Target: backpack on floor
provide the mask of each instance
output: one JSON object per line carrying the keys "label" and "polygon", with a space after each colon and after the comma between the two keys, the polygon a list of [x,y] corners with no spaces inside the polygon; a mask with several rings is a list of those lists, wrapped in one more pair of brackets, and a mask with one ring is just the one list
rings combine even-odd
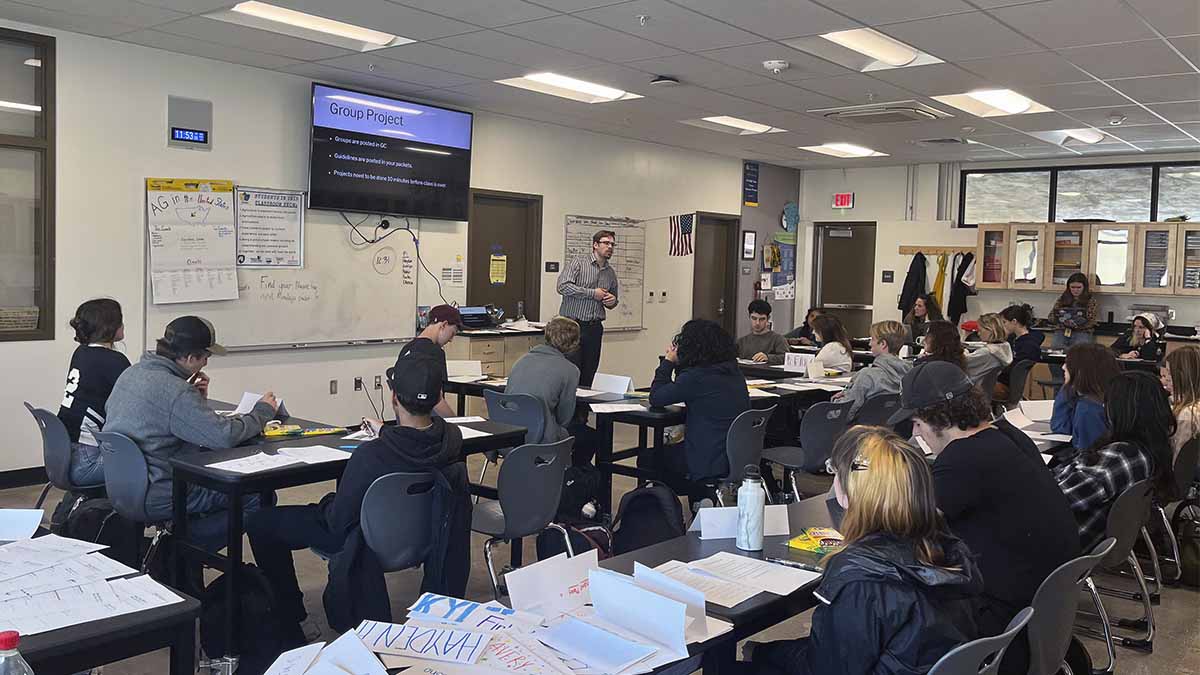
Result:
{"label": "backpack on floor", "polygon": [[592,465],[570,466],[565,470],[563,486],[557,511],[556,520],[560,522],[573,522],[581,518],[583,507],[598,498],[604,484],[603,477],[600,471]]}
{"label": "backpack on floor", "polygon": [[138,524],[124,518],[114,510],[108,498],[93,498],[86,500],[69,510],[69,515],[58,533],[64,537],[108,545],[101,553],[111,558],[136,569],[141,565],[139,550],[144,531]]}
{"label": "backpack on floor", "polygon": [[68,491],[63,496],[51,515],[49,528],[51,533],[62,536],[68,519],[73,512],[86,501],[91,497],[85,493]]}
{"label": "backpack on floor", "polygon": [[[613,536],[611,531],[602,524],[586,521],[579,521],[574,523],[559,522],[567,531],[570,539],[573,553],[577,555],[592,549],[597,550],[598,559],[603,560],[613,555]],[[567,551],[561,532],[551,528],[541,531],[536,540],[536,549],[539,562]]]}
{"label": "backpack on floor", "polygon": [[685,534],[685,524],[679,498],[671,488],[662,484],[651,483],[633,490],[622,496],[613,525],[613,554],[619,555]]}
{"label": "backpack on floor", "polygon": [[[253,564],[243,563],[239,571],[238,588],[240,611],[237,649],[239,660],[237,671],[239,675],[261,675],[284,649],[282,630],[277,620],[274,596],[266,576]],[[226,597],[227,578],[224,574],[213,581],[205,590],[201,600],[200,643],[208,658],[218,658],[227,654],[226,627],[229,617],[229,609]]]}
{"label": "backpack on floor", "polygon": [[1178,505],[1172,520],[1172,528],[1178,541],[1179,554],[1180,582],[1190,587],[1200,587],[1200,518],[1200,508],[1194,500],[1186,500]]}

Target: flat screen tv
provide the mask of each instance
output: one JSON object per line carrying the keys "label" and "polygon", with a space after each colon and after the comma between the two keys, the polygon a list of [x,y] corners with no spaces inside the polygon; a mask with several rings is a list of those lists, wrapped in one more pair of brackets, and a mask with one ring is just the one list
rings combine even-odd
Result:
{"label": "flat screen tv", "polygon": [[312,120],[309,183],[309,209],[410,216],[449,220],[467,220],[471,161],[472,114],[313,83],[312,92]]}

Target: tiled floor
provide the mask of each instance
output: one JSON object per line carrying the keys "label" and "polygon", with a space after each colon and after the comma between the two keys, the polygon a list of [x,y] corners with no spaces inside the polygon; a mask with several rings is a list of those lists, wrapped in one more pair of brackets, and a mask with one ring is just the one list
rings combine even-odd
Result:
{"label": "tiled floor", "polygon": [[[1161,605],[1154,612],[1157,630],[1154,654],[1144,654],[1118,648],[1117,672],[1123,675],[1200,675],[1200,590],[1176,587],[1164,589]],[[296,552],[297,571],[305,594],[309,613],[323,626],[327,640],[335,637],[325,625],[321,598],[326,576],[326,564],[308,551]],[[416,597],[420,583],[421,570],[411,570],[388,575],[388,586],[394,615],[400,617]],[[105,666],[104,675],[161,675],[167,672],[166,651],[162,651]],[[470,599],[488,599],[491,593],[487,571],[482,555],[483,538],[476,534],[472,574],[467,594]],[[286,490],[279,493],[280,503],[301,504],[315,501],[335,487],[330,482]],[[806,613],[767,631],[755,638],[760,641],[796,637],[807,634],[810,615]],[[27,507],[35,501],[39,489],[31,487],[0,491],[0,507]],[[1141,605],[1105,598],[1110,613],[1133,617]],[[627,447],[637,442],[635,435],[630,429],[618,429],[618,443]],[[1088,640],[1087,644],[1098,665],[1104,658],[1103,643]],[[632,487],[632,480],[618,477],[615,487],[617,496]],[[526,541],[525,557],[527,561],[536,559],[532,541]],[[477,477],[480,459],[476,456],[471,463],[471,475]],[[507,552],[500,546],[498,558],[507,559]],[[496,472],[491,468],[488,482],[494,483]],[[53,493],[48,503],[57,503],[58,495]]]}

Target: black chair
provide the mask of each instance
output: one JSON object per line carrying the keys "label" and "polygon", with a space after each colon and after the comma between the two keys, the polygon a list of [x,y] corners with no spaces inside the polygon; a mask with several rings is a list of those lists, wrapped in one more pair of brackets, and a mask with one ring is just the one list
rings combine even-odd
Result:
{"label": "black chair", "polygon": [[360,525],[365,542],[376,556],[385,573],[419,566],[427,558],[431,544],[431,523],[433,519],[434,486],[435,479],[432,473],[390,473],[374,480],[364,495],[360,512]]}
{"label": "black chair", "polygon": [[985,371],[971,380],[980,388],[985,403],[990,411],[992,405],[993,393],[1000,374],[1003,368],[998,366]]}
{"label": "black chair", "polygon": [[[526,443],[540,443],[547,423],[547,407],[545,402],[531,394],[521,393],[508,394],[485,389],[483,393],[488,412],[488,419],[496,422],[526,428]],[[510,447],[486,453],[478,481],[482,485],[489,463],[495,463],[498,458],[504,458]],[[477,495],[474,502],[478,502]]]}
{"label": "black chair", "polygon": [[101,483],[90,485],[75,485],[70,477],[70,466],[72,455],[72,447],[68,431],[56,415],[48,410],[36,408],[26,401],[24,405],[34,418],[39,428],[43,446],[43,460],[48,479],[38,498],[34,508],[41,508],[52,486],[68,493],[81,493],[72,510],[88,496],[101,494],[105,485]]}
{"label": "black chair", "polygon": [[[1035,612],[1026,631],[1029,647],[1029,666],[1028,675],[1055,675],[1060,672],[1072,638],[1072,624],[1076,614],[1080,592],[1094,588],[1090,576],[1093,570],[1110,551],[1116,543],[1115,539],[1109,538],[1100,543],[1089,553],[1061,565],[1047,576],[1040,585],[1031,604]],[[1107,615],[1101,622],[1107,632]],[[1103,605],[1098,606],[1103,615]],[[1089,673],[1081,673],[1077,675],[1092,675]]]}
{"label": "black chair", "polygon": [[163,535],[169,531],[170,521],[155,520],[147,512],[145,503],[150,484],[148,466],[144,455],[134,441],[123,434],[112,432],[99,432],[94,435],[101,445],[105,471],[105,484],[108,498],[115,512],[135,525],[138,532],[142,532],[147,525],[155,526],[155,534],[141,564],[141,568],[144,573],[157,550]]}
{"label": "black chair", "polygon": [[1027,606],[1012,619],[1002,634],[996,636],[980,638],[955,647],[938,660],[928,672],[928,675],[996,675],[999,671],[1005,651],[1022,628],[1026,626],[1035,610]]}
{"label": "black chair", "polygon": [[[853,425],[863,425],[889,427],[888,420],[900,407],[900,395],[896,394],[878,394],[867,399],[852,420]],[[910,419],[901,422],[891,428],[903,438],[910,438],[912,434],[912,423]]]}
{"label": "black chair", "polygon": [[[706,483],[706,487],[715,494],[717,504],[725,506],[721,486],[737,485],[742,482],[747,466],[759,467],[764,452],[763,445],[769,419],[775,410],[776,406],[764,409],[751,409],[740,414],[735,419],[727,432],[726,443],[726,452],[729,469],[728,475],[712,483]],[[768,504],[771,501],[769,491],[766,491]]]}
{"label": "black chair", "polygon": [[1008,399],[1003,402],[1006,409],[1012,409],[1018,406],[1020,402],[1024,397],[1024,393],[1030,371],[1036,365],[1035,361],[1026,359],[1017,362],[1012,365],[1009,371],[1009,392]]}
{"label": "black chair", "polygon": [[[788,446],[765,449],[761,456],[766,462],[781,466],[792,487],[793,497],[798,501],[807,496],[825,493],[832,487],[833,477],[826,472],[825,465],[835,442],[850,425],[849,412],[852,402],[827,402],[816,403],[808,409],[801,421],[799,432],[801,447]],[[806,484],[803,491],[799,484],[801,480]]]}
{"label": "black chair", "polygon": [[[1197,463],[1200,459],[1200,437],[1194,437],[1183,446],[1176,458],[1173,467],[1173,482],[1170,493],[1163,495],[1156,495],[1152,507],[1153,513],[1157,516],[1170,547],[1170,556],[1162,555],[1163,559],[1175,568],[1172,578],[1161,578],[1165,582],[1173,584],[1180,581],[1182,573],[1180,553],[1176,533],[1171,522],[1167,517],[1165,508],[1167,504],[1187,499],[1189,489],[1196,478]],[[1161,572],[1155,559],[1156,580],[1160,579]]]}

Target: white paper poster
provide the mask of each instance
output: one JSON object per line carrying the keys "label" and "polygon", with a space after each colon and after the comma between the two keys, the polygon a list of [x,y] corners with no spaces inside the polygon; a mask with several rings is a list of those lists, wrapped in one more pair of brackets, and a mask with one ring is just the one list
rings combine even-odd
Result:
{"label": "white paper poster", "polygon": [[241,267],[262,268],[303,268],[304,214],[304,192],[264,189],[239,186],[236,191],[237,240],[236,247],[237,265]]}
{"label": "white paper poster", "polygon": [[152,289],[152,303],[158,304],[235,299],[239,297],[235,263],[236,247],[232,181],[220,180],[147,178],[146,183],[150,278]]}

